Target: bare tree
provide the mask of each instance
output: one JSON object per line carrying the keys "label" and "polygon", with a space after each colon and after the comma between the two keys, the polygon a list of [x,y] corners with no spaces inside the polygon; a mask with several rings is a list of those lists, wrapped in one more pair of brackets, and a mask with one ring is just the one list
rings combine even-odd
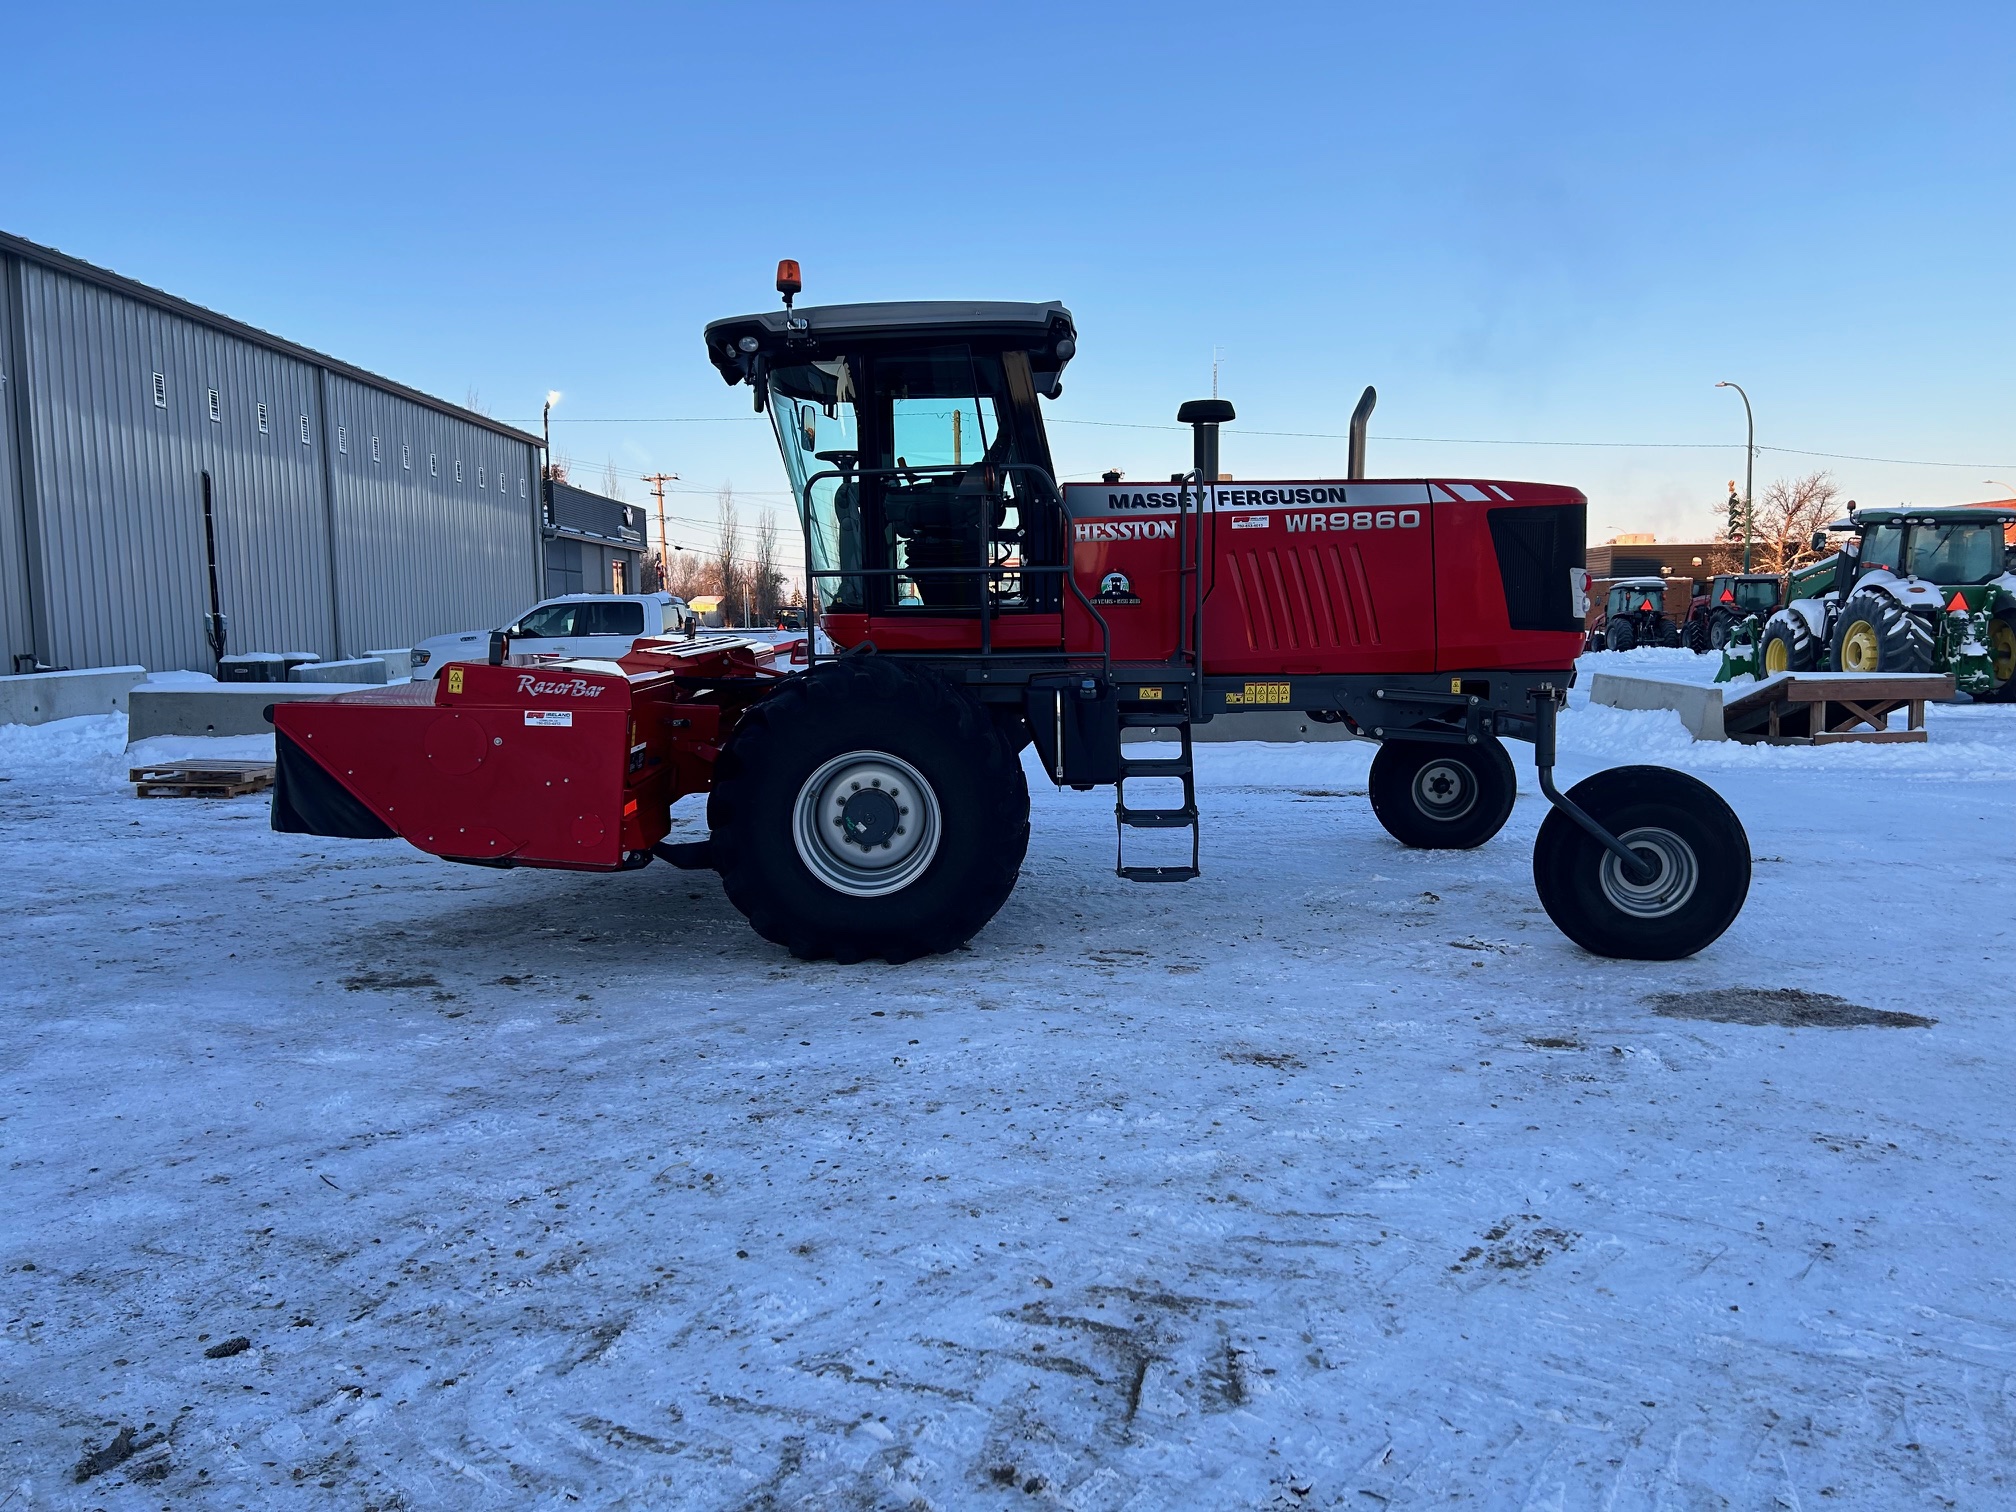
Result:
{"label": "bare tree", "polygon": [[467,387],[464,409],[486,416],[490,416],[490,410],[484,403],[478,390],[473,384]]}
{"label": "bare tree", "polygon": [[[1810,548],[1809,537],[1841,513],[1840,492],[1829,472],[1816,471],[1797,478],[1773,480],[1753,508],[1751,571],[1777,573],[1794,569],[1817,556]],[[1724,533],[1738,544],[1741,540],[1741,528]],[[1740,552],[1736,564],[1725,570],[1734,570],[1740,565]]]}
{"label": "bare tree", "polygon": [[753,595],[757,620],[766,624],[773,620],[782,602],[783,577],[778,564],[778,525],[774,510],[765,508],[762,513],[756,537],[755,557],[752,569]]}
{"label": "bare tree", "polygon": [[694,552],[674,549],[670,554],[671,559],[666,572],[666,590],[681,598],[689,600],[695,597],[718,591],[716,565],[712,560]]}
{"label": "bare tree", "polygon": [[613,458],[606,460],[602,480],[602,492],[606,497],[627,501],[623,476]]}
{"label": "bare tree", "polygon": [[732,483],[722,485],[717,498],[718,524],[716,560],[724,623],[732,622],[741,598],[742,585],[738,562],[740,542],[739,511],[733,493]]}

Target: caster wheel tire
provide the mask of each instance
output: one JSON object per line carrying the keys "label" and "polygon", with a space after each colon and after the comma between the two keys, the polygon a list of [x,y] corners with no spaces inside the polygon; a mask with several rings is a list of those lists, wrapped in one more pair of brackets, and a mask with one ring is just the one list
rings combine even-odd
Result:
{"label": "caster wheel tire", "polygon": [[877,656],[848,657],[795,680],[747,712],[720,756],[708,804],[712,851],[728,897],[760,935],[805,959],[834,958],[846,964],[877,956],[894,963],[958,948],[984,926],[1007,900],[1027,849],[1029,801],[1023,770],[1009,742],[979,703],[935,676]]}
{"label": "caster wheel tire", "polygon": [[1654,867],[1649,879],[1631,878],[1617,857],[1565,814],[1551,810],[1541,827],[1533,855],[1535,886],[1547,915],[1572,941],[1594,954],[1618,959],[1671,960],[1695,954],[1718,938],[1742,910],[1752,875],[1747,837],[1736,815],[1715,791],[1688,775],[1662,767],[1634,766],[1603,771],[1574,786],[1566,796]]}
{"label": "caster wheel tire", "polygon": [[1474,746],[1399,740],[1382,743],[1370,769],[1369,795],[1375,816],[1392,837],[1409,847],[1427,849],[1471,849],[1497,835],[1511,813],[1516,795],[1516,774],[1510,757],[1495,737]]}

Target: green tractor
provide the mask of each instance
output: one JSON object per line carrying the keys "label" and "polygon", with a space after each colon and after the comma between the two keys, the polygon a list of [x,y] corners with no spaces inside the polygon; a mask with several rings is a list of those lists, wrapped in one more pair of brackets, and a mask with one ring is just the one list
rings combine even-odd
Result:
{"label": "green tractor", "polygon": [[1785,606],[1773,613],[1763,627],[1760,650],[1763,675],[1803,671],[1882,673],[1952,672],[1959,689],[1975,697],[2016,700],[2016,581],[2004,535],[2016,521],[2016,509],[1950,508],[1899,508],[1856,511],[1813,536],[1813,550],[1824,550],[1830,533],[1848,537],[1836,552],[1789,575]]}

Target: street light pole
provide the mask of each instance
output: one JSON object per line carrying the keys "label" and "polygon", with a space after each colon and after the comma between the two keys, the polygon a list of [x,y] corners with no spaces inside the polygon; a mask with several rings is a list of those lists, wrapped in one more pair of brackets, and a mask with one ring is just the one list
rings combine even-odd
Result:
{"label": "street light pole", "polygon": [[1715,386],[1733,388],[1742,398],[1745,406],[1748,431],[1746,449],[1746,470],[1744,504],[1744,545],[1742,570],[1747,576],[1751,567],[1752,538],[1754,534],[1754,459],[1755,455],[1754,414],[1747,394],[1739,384],[1720,380]]}

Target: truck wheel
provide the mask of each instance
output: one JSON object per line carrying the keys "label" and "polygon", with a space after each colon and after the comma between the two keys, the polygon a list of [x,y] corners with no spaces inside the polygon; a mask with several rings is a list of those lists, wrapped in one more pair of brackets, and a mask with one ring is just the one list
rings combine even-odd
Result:
{"label": "truck wheel", "polygon": [[1483,844],[1498,833],[1511,813],[1516,793],[1516,775],[1511,759],[1497,738],[1487,738],[1475,747],[1399,739],[1382,742],[1372,763],[1368,787],[1373,812],[1388,833],[1405,846],[1426,849],[1471,849]]}
{"label": "truck wheel", "polygon": [[1551,811],[1541,825],[1533,856],[1535,887],[1548,916],[1575,943],[1594,954],[1620,959],[1673,960],[1697,953],[1721,935],[1740,912],[1750,884],[1751,860],[1747,837],[1736,815],[1712,789],[1686,774],[1650,765],[1605,770],[1576,785],[1566,796],[1657,868],[1648,882],[1629,878],[1618,858],[1560,810]]}
{"label": "truck wheel", "polygon": [[1819,643],[1805,617],[1788,607],[1774,612],[1766,623],[1760,641],[1760,664],[1766,677],[1786,672],[1804,672],[1815,670]]}
{"label": "truck wheel", "polygon": [[1923,673],[1931,668],[1934,638],[1932,627],[1924,617],[1912,613],[1887,594],[1861,593],[1850,597],[1837,623],[1832,642],[1832,665],[1837,672],[1866,673]]}
{"label": "truck wheel", "polygon": [[1634,648],[1637,642],[1636,628],[1630,620],[1613,618],[1609,622],[1605,632],[1605,641],[1608,648],[1613,651],[1624,651]]}
{"label": "truck wheel", "polygon": [[876,655],[843,658],[794,681],[747,712],[718,760],[708,805],[712,843],[727,895],[760,935],[805,959],[832,957],[846,964],[879,955],[892,963],[954,949],[982,929],[1008,898],[1027,848],[1029,799],[1021,764],[981,705],[943,680]]}
{"label": "truck wheel", "polygon": [[1990,696],[1997,701],[2009,702],[2016,701],[2016,613],[2005,612],[1994,617],[1989,625],[1989,646],[1992,674],[1996,681],[1996,687]]}

